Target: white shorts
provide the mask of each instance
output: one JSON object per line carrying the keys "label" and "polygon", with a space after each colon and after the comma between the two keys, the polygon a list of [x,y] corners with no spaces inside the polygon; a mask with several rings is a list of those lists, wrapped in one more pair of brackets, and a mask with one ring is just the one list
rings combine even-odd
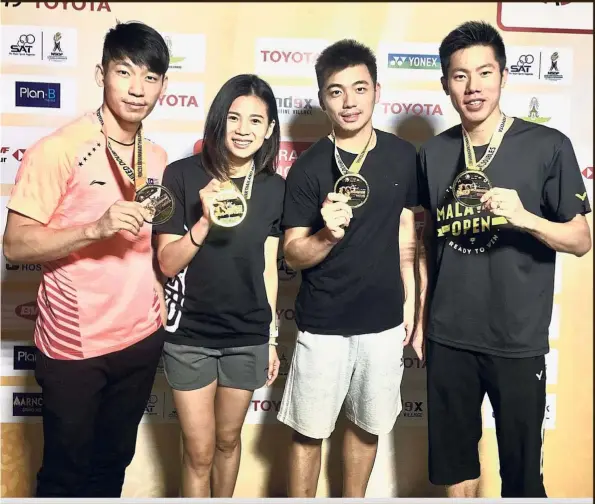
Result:
{"label": "white shorts", "polygon": [[349,420],[369,433],[378,435],[390,433],[402,408],[400,388],[403,371],[402,355],[405,331],[402,325],[379,333],[345,337],[338,335],[320,335],[307,332],[299,332],[278,416],[279,421],[289,426],[303,435],[315,439],[326,439],[333,431],[341,408],[345,402],[345,413]]}

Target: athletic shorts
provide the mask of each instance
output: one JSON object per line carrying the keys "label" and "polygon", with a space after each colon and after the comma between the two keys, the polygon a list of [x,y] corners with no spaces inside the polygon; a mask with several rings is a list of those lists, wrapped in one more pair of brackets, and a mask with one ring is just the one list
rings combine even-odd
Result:
{"label": "athletic shorts", "polygon": [[214,349],[188,345],[180,345],[166,342],[163,351],[164,373],[169,384],[175,390],[186,391],[200,389],[217,380],[220,386],[246,390],[255,390],[261,387],[266,383],[268,372],[269,352],[268,343],[260,345],[218,349]]}
{"label": "athletic shorts", "polygon": [[325,439],[333,432],[338,416],[343,405],[348,419],[367,432],[378,435],[390,432],[402,407],[400,389],[403,372],[402,354],[405,335],[404,325],[400,326],[379,333],[350,336],[313,334],[308,332],[299,332],[278,416],[279,420],[303,435],[315,439]]}
{"label": "athletic shorts", "polygon": [[546,398],[545,356],[522,358],[504,358],[447,346],[427,340],[427,375],[429,454],[429,476],[432,483],[438,485],[451,485],[480,477],[480,466],[478,444],[482,435],[482,422],[481,407],[486,391],[492,405],[495,419],[502,484],[502,497],[523,497],[542,498],[546,497],[543,481],[543,444]]}

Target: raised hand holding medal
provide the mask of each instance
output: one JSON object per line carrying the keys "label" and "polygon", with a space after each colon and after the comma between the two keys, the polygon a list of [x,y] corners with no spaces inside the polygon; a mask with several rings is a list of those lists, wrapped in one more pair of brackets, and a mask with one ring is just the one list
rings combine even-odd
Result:
{"label": "raised hand holding medal", "polygon": [[452,185],[452,190],[455,200],[462,205],[466,207],[480,207],[482,203],[482,198],[486,193],[492,189],[491,183],[484,171],[494,159],[503,139],[505,133],[513,122],[513,118],[502,115],[502,118],[498,126],[491,139],[487,149],[480,161],[476,161],[474,149],[468,132],[462,127],[465,160],[466,170],[459,174],[455,179]]}
{"label": "raised hand holding medal", "polygon": [[353,208],[360,208],[367,200],[370,193],[370,188],[365,178],[359,173],[367,156],[373,135],[375,130],[372,128],[369,138],[363,150],[354,160],[349,167],[346,166],[339,153],[336,143],[336,138],[333,131],[331,134],[334,145],[334,155],[337,166],[342,174],[336,182],[334,188],[335,193],[342,194],[347,197],[347,204]]}
{"label": "raised hand holding medal", "polygon": [[[117,153],[112,146],[109,138],[105,132],[108,150],[110,154],[123,173],[125,174],[135,187],[136,191],[135,196],[135,201],[141,204],[146,210],[144,218],[145,222],[156,225],[165,223],[173,216],[175,205],[175,201],[170,191],[165,186],[154,184],[147,184],[146,165],[144,155],[144,138],[141,125],[136,133],[134,145],[134,168],[131,168]],[[101,109],[98,109],[96,114],[102,127],[104,127],[104,122],[101,113]]]}
{"label": "raised hand holding medal", "polygon": [[255,164],[253,160],[251,167],[245,178],[241,193],[231,179],[221,183],[217,192],[210,198],[209,205],[209,214],[211,222],[221,227],[229,228],[237,226],[243,221],[247,214],[248,208],[248,201],[251,197],[255,174]]}

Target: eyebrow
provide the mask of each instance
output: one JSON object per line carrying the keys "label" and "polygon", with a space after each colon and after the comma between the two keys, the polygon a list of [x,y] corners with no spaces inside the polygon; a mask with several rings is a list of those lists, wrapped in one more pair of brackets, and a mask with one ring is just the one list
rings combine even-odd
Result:
{"label": "eyebrow", "polygon": [[[357,85],[362,84],[369,85],[369,82],[365,80],[358,80],[351,85],[352,87]],[[338,87],[343,88],[343,86],[337,83],[330,83],[326,88],[326,90],[329,90],[334,87]]]}
{"label": "eyebrow", "polygon": [[[476,68],[475,71],[480,70],[487,67],[495,68],[495,66],[491,63],[487,63]],[[453,72],[461,71],[462,72],[467,72],[467,69],[466,69],[458,67],[453,69]]]}
{"label": "eyebrow", "polygon": [[[248,117],[255,118],[259,118],[264,120],[264,118],[262,115],[258,114],[252,114]],[[234,114],[238,116],[241,116],[241,114],[237,112],[229,110],[228,114]]]}

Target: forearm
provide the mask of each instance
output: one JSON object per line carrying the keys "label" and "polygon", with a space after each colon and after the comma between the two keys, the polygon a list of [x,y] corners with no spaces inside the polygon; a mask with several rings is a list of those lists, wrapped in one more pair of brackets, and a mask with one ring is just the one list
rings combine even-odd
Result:
{"label": "forearm", "polygon": [[528,211],[519,228],[531,234],[549,247],[557,252],[570,253],[580,257],[588,252],[591,247],[591,238],[587,223],[583,219],[579,220],[575,220],[563,223],[552,222],[531,213]]}
{"label": "forearm", "polygon": [[419,295],[419,301],[416,319],[418,323],[422,323],[425,321],[427,312],[428,287],[429,283],[428,260],[427,246],[422,241],[419,248],[420,252],[418,258]]}
{"label": "forearm", "polygon": [[160,271],[158,262],[155,253],[153,259],[154,285],[155,292],[156,292],[160,302],[160,310],[162,322],[165,326],[167,319],[167,311],[165,302],[164,289],[163,285],[164,279],[162,274]]}
{"label": "forearm", "polygon": [[400,269],[405,299],[404,298],[405,303],[415,302],[416,283],[415,280],[415,269],[416,245],[415,241],[409,241],[405,243],[400,242]]}
{"label": "forearm", "polygon": [[5,257],[9,262],[20,263],[44,263],[60,259],[89,245],[99,239],[94,232],[93,224],[60,229],[55,229],[36,225],[22,226],[13,232],[5,233],[3,247]]}
{"label": "forearm", "polygon": [[276,334],[277,324],[276,325],[277,318],[276,305],[277,307],[278,285],[278,273],[276,267],[274,271],[265,271],[264,280],[265,278],[265,287],[268,303],[270,307],[272,316],[270,326],[270,334]]}
{"label": "forearm", "polygon": [[430,263],[432,240],[432,233],[431,224],[426,221],[424,233],[418,247],[417,273],[419,284],[419,299],[416,320],[424,329],[428,314],[429,306],[431,273]]}
{"label": "forearm", "polygon": [[190,232],[195,242],[201,245],[205,240],[209,230],[209,225],[207,219],[201,218],[198,222],[193,225],[190,231],[189,231],[179,239],[169,243],[158,253],[159,266],[163,274],[169,278],[175,277],[178,273],[188,265],[200,249],[191,240]]}
{"label": "forearm", "polygon": [[290,267],[296,271],[310,268],[319,264],[325,259],[336,243],[325,227],[316,233],[306,237],[294,239],[284,247],[285,260]]}

